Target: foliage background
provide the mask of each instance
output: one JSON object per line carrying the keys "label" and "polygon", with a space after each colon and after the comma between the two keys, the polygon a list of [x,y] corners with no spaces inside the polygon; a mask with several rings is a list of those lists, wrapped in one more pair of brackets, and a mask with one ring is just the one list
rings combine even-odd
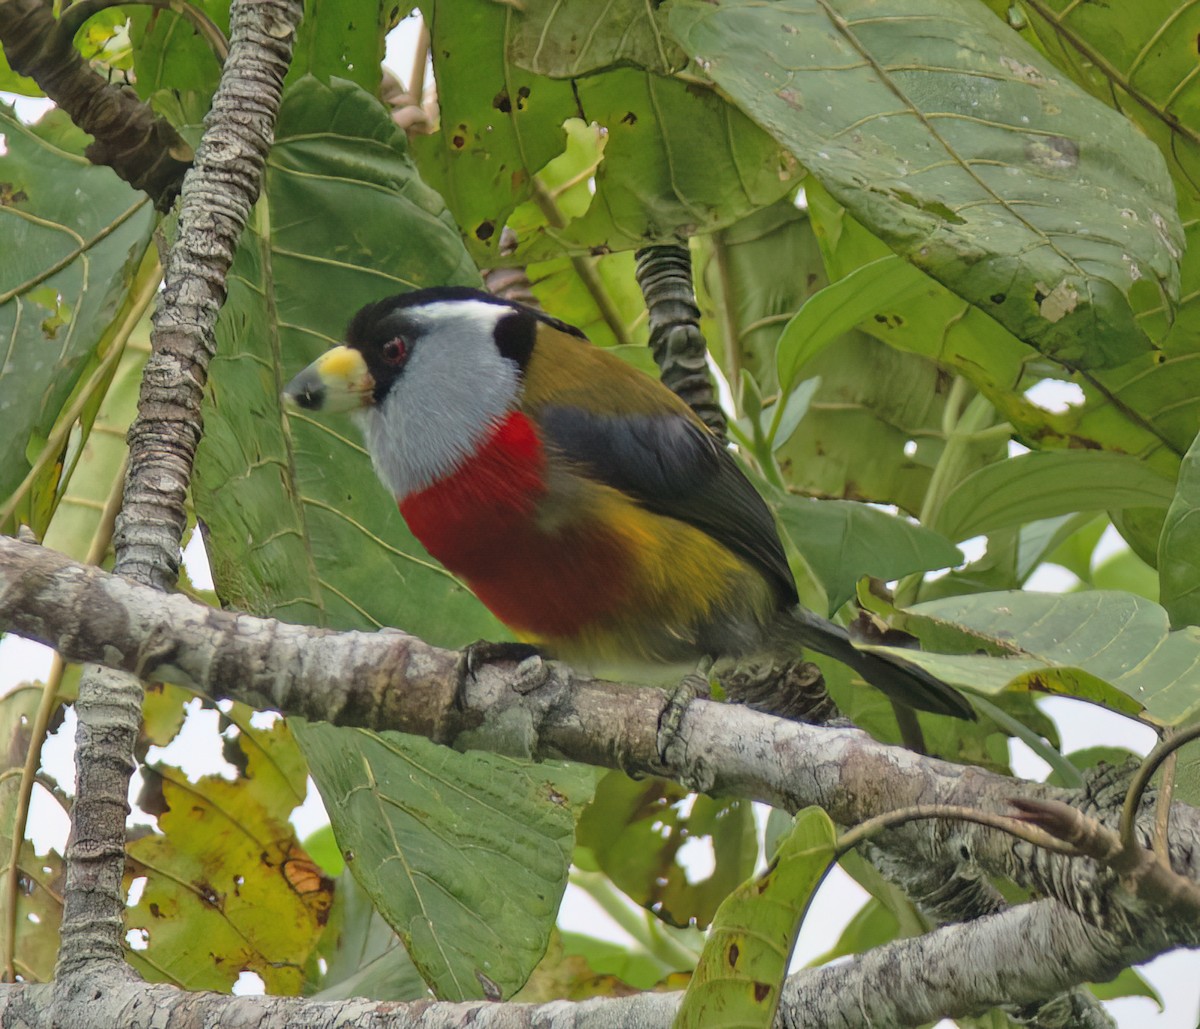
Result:
{"label": "foliage background", "polygon": [[[976,4],[957,32],[978,34],[977,49],[1019,54],[992,110],[964,120],[954,144],[984,152],[997,169],[1029,168],[1027,219],[988,199],[990,184],[968,174],[936,183],[936,203],[911,184],[883,190],[899,156],[946,135],[897,116],[871,146],[831,154],[820,140],[767,135],[739,110],[685,84],[626,66],[607,69],[603,38],[592,52],[531,50],[556,15],[535,3],[516,27],[510,9],[482,2],[460,6],[434,34],[449,54],[438,73],[443,132],[414,141],[415,166],[385,112],[365,96],[378,85],[375,7],[357,30],[333,29],[314,6],[255,229],[238,256],[212,380],[212,406],[195,489],[222,598],[240,607],[333,624],[401,624],[445,645],[501,632],[459,586],[427,562],[351,459],[362,461],[354,436],[274,411],[277,379],[335,339],[348,311],[385,289],[432,281],[471,281],[471,260],[495,261],[499,219],[517,227],[539,298],[607,345],[644,341],[628,252],[594,255],[592,249],[629,247],[648,226],[714,231],[695,244],[708,332],[742,418],[737,427],[791,538],[806,600],[834,610],[851,597],[860,573],[900,580],[900,602],[965,596],[951,621],[988,630],[989,601],[972,594],[1020,586],[1050,563],[1092,586],[1168,602],[1176,626],[1194,621],[1195,571],[1187,565],[1195,483],[1175,477],[1196,429],[1194,262],[1180,232],[1194,230],[1192,74],[1159,39],[1185,38],[1187,14],[1151,4],[1096,25],[1087,9],[1059,24],[1049,6],[993,4],[1009,27]],[[92,223],[70,225],[80,239],[100,238],[67,273],[124,285],[107,293],[39,283],[18,292],[40,333],[83,324],[108,327],[67,347],[51,393],[23,392],[43,405],[3,462],[5,516],[49,528],[48,543],[83,555],[121,450],[110,444],[128,418],[138,370],[135,324],[152,293],[147,206],[74,157],[72,129],[51,118],[28,149],[45,180],[87,175]],[[126,50],[115,18],[92,27],[110,65],[135,68],[138,88],[193,131],[216,78],[212,57],[172,20],[135,14]],[[789,125],[786,77],[769,96],[747,83],[724,39],[751,39],[782,70],[781,38],[750,23],[715,28],[698,5],[679,3],[669,17],[695,50],[713,53],[707,73],[763,125]],[[922,250],[931,219],[977,232],[976,215],[997,222],[990,245],[1003,256],[1051,236],[1062,243],[1047,264],[997,270],[950,243]],[[282,867],[293,845],[283,824],[302,788],[289,750],[274,795],[225,797],[214,779],[204,800],[216,811],[262,802],[252,819],[277,826]],[[1049,651],[1039,655],[1056,688],[1136,710],[1113,678]],[[1003,767],[1008,748],[990,722],[974,734],[930,726],[931,738],[946,755]],[[271,729],[227,711],[225,757],[244,772],[278,745]],[[892,503],[944,537],[914,537],[905,523],[857,505],[817,507],[781,488],[824,497]],[[851,690],[829,675],[855,719],[887,739],[896,730],[879,698]],[[145,747],[168,743],[182,720],[180,696],[153,695]],[[407,231],[400,239],[389,222],[314,220],[312,212],[353,212],[382,192]],[[952,574],[922,583],[919,572],[946,566],[945,543],[986,537],[986,551]],[[1126,74],[1105,78],[1061,44],[1068,35],[1094,40]],[[829,98],[849,122],[847,94],[867,112],[883,110],[871,76]],[[746,872],[747,815],[724,845],[730,884]],[[1003,695],[1008,714],[1025,720],[1053,745],[1057,733],[1019,693]],[[1159,719],[1186,719],[1200,694],[1178,689],[1160,696]],[[171,773],[147,783],[145,810],[170,812]],[[317,931],[324,917],[319,889],[300,903],[275,895]],[[273,940],[262,939],[230,966],[271,969]],[[1093,143],[1074,154],[1049,127],[1061,116]],[[1110,517],[1130,543],[1097,560],[1096,547]],[[804,543],[840,531],[842,561],[825,561]],[[660,70],[681,68],[682,52],[627,55]],[[367,912],[358,933],[385,951],[395,944]],[[944,662],[939,670],[980,685],[987,669]],[[1056,80],[1031,50],[1012,50],[1014,29],[1057,64]],[[1035,123],[1035,141],[996,123],[996,112]],[[1083,97],[1086,90],[1138,121],[1140,134]],[[804,157],[807,219],[789,199],[804,172],[786,152]],[[266,985],[294,990],[314,972],[296,967]],[[1149,651],[1163,642],[1162,626],[1126,636]],[[820,110],[822,76],[799,80],[809,104]],[[147,836],[139,861],[163,862],[161,836]],[[636,895],[639,870],[603,868]],[[299,81],[335,67],[355,84]],[[562,123],[581,108],[608,126],[603,136],[582,121]],[[364,568],[397,576],[404,589],[381,589]],[[1083,267],[1089,277],[1060,289],[1065,266]],[[246,930],[232,912],[205,931]],[[1045,382],[1073,403],[1048,410]],[[416,167],[464,228],[464,250],[449,216]],[[1009,437],[1038,452],[1013,462]],[[188,981],[189,986],[228,986],[229,975]],[[153,970],[184,981],[168,955]],[[1165,510],[1181,533],[1160,536]],[[879,553],[863,552],[862,539],[884,539]],[[586,284],[599,277],[607,311]],[[148,879],[141,906],[159,905]],[[704,161],[692,160],[695,139],[705,140]],[[495,43],[508,34],[511,64]],[[1098,619],[1094,639],[1112,636]]]}

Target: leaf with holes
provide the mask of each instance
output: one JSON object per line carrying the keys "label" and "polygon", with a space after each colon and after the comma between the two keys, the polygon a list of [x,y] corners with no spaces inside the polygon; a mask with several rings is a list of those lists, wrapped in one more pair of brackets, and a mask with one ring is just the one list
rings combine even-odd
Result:
{"label": "leaf with holes", "polygon": [[1121,363],[1151,349],[1136,315],[1172,304],[1179,291],[1178,265],[1183,239],[1171,183],[1160,155],[1127,121],[1058,76],[1034,50],[981,7],[941,0],[883,4],[870,0],[790,0],[772,4],[679,0],[669,11],[670,30],[720,88],[805,164],[842,204],[894,249],[1046,354],[1079,366],[1103,367]]}
{"label": "leaf with holes", "polygon": [[[752,809],[745,801],[711,798],[698,794],[688,808],[689,792],[678,784],[658,778],[635,780],[616,770],[605,775],[597,787],[595,799],[580,819],[575,861],[583,870],[603,872],[622,892],[670,925],[707,927],[722,899],[752,872],[757,855],[757,839]],[[713,870],[703,878],[686,868],[680,851],[691,839],[711,841]]]}
{"label": "leaf with holes", "polygon": [[[479,0],[439,0],[428,9],[442,129],[412,144],[424,178],[441,193],[461,226],[470,251],[484,266],[497,264],[501,232],[516,206],[534,197],[533,176],[567,148],[564,124],[572,118],[595,124],[608,135],[594,178],[595,194],[585,213],[559,228],[550,223],[518,238],[518,249],[503,260],[521,264],[563,256],[637,248],[651,241],[696,234],[730,223],[792,191],[799,168],[784,148],[711,89],[626,66],[566,81],[529,72],[512,59],[510,48],[520,34],[522,14],[512,5]],[[586,11],[614,60],[617,32],[605,30],[605,21]],[[704,141],[704,160],[695,160],[697,139]]]}
{"label": "leaf with holes", "polygon": [[268,730],[252,729],[245,706],[239,708],[240,731],[227,742],[226,751],[242,772],[233,782],[214,774],[192,782],[178,769],[165,764],[145,771],[145,787],[138,805],[157,815],[159,830],[129,843],[129,877],[147,877],[139,902],[126,913],[132,941],[127,960],[146,979],[171,982],[187,989],[229,990],[243,970],[259,974],[269,993],[296,994],[303,986],[305,965],[317,944],[332,901],[332,885],[298,844],[287,817],[304,796],[304,778],[296,745],[282,720]]}
{"label": "leaf with holes", "polygon": [[789,835],[784,838],[764,873],[738,887],[720,906],[704,949],[673,1025],[673,1029],[700,1029],[720,1025],[750,1027],[771,1027],[797,932],[811,900],[834,859],[836,835],[833,824],[821,809],[813,807],[800,812]]}

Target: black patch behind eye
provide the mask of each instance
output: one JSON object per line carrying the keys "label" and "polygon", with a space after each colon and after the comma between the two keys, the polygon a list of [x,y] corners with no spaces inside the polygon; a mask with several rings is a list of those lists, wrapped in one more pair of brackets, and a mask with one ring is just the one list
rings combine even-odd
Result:
{"label": "black patch behind eye", "polygon": [[498,320],[495,327],[494,336],[497,348],[502,356],[515,362],[523,373],[530,358],[535,343],[537,319],[529,314],[521,311],[515,311]]}

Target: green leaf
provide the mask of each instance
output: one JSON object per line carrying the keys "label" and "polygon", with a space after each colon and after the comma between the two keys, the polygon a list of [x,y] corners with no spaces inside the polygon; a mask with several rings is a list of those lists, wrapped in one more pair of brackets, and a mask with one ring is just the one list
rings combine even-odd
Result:
{"label": "green leaf", "polygon": [[891,255],[865,264],[846,276],[826,286],[807,300],[796,315],[785,326],[778,343],[777,362],[779,380],[788,390],[806,363],[836,338],[868,319],[898,297],[918,295],[922,290],[924,276],[897,256]]}
{"label": "green leaf", "polygon": [[1103,983],[1090,983],[1086,986],[1099,1000],[1110,1000],[1126,997],[1144,997],[1153,1001],[1161,1013],[1165,1009],[1162,997],[1150,982],[1133,967],[1122,970],[1113,979]]}
{"label": "green leaf", "polygon": [[[764,433],[774,452],[786,444],[809,409],[813,398],[820,385],[820,378],[807,379],[790,392],[782,403],[782,409],[778,411],[778,423],[772,432],[769,424],[764,427]],[[776,418],[777,408],[773,405],[768,412],[768,423]]]}
{"label": "green leaf", "polygon": [[[58,487],[59,463],[64,459],[67,441],[45,452],[51,430],[69,405],[73,414],[62,427],[69,431],[104,384],[113,371],[103,358],[120,356],[111,347],[113,327],[150,239],[155,217],[149,201],[114,176],[110,169],[94,166],[83,157],[60,148],[14,118],[9,108],[0,106],[0,237],[0,344],[6,356],[0,364],[0,498],[0,524],[13,531],[13,513],[42,533]],[[18,498],[13,494],[28,476],[31,482]]]}
{"label": "green leaf", "polygon": [[1096,451],[1062,451],[1025,454],[984,467],[963,480],[945,500],[933,526],[950,540],[962,540],[1006,527],[1080,511],[1169,505],[1173,494],[1172,483],[1134,456]]}
{"label": "green leaf", "polygon": [[873,576],[885,580],[896,579],[908,574],[944,568],[962,562],[962,554],[948,539],[929,529],[868,505],[849,501],[820,501],[785,495],[776,500],[776,509],[785,530],[825,589],[831,611],[836,610],[854,595],[855,585],[862,576]]}
{"label": "green leaf", "polygon": [[1148,351],[1150,344],[1135,318],[1140,312],[1172,303],[1179,290],[1178,263],[1184,244],[1171,184],[1159,152],[1121,116],[1057,76],[1038,54],[980,6],[933,0],[887,4],[862,0],[793,0],[765,5],[739,0],[721,3],[680,0],[669,11],[670,30],[719,87],[796,155],[845,207],[901,254],[1043,352],[1082,367],[1109,367]]}
{"label": "green leaf", "polygon": [[[988,315],[914,267],[925,287],[913,295],[905,292],[860,325],[860,329],[898,350],[926,357],[963,376],[979,389],[1031,447],[1046,449],[1100,448],[1135,454],[1165,475],[1173,477],[1200,420],[1200,362],[1194,358],[1200,346],[1195,340],[1172,332],[1161,353],[1149,354],[1113,369],[1068,372],[1041,361],[1037,353]],[[837,279],[889,253],[887,245],[868,232],[811,177],[805,183],[809,213],[820,240],[830,275]],[[1033,402],[1024,394],[1038,379],[1068,379],[1082,391],[1083,402],[1052,411]]]}
{"label": "green leaf", "polygon": [[721,905],[699,962],[673,1024],[673,1029],[710,1029],[715,1026],[771,1027],[779,1001],[780,991],[800,923],[809,904],[833,860],[836,834],[832,822],[820,808],[809,808],[797,814],[794,827],[762,875],[738,887]]}
{"label": "green leaf", "polygon": [[[1196,113],[1200,92],[1191,48],[1171,44],[1194,37],[1199,29],[1194,8],[1174,0],[1151,0],[1137,4],[1078,4],[1065,0],[1041,0],[1036,5],[1021,3],[1027,36],[1062,69],[1098,99],[1115,107],[1159,147],[1175,182],[1181,221],[1185,227],[1188,241],[1181,266],[1181,302],[1164,344],[1164,353],[1196,352],[1200,335],[1200,201],[1194,185],[1200,160]],[[1147,331],[1158,338],[1166,329],[1166,310],[1149,309],[1140,318]],[[1193,411],[1197,397],[1191,393]]]}
{"label": "green leaf", "polygon": [[[752,872],[757,855],[757,835],[751,807],[747,802],[696,795],[686,815],[681,809],[691,794],[677,783],[655,778],[635,780],[615,770],[601,778],[594,800],[579,820],[577,865],[603,871],[617,887],[664,922],[674,926],[707,926],[723,898]],[[705,878],[693,879],[680,858],[680,850],[688,840],[701,840],[711,836],[714,870]]]}
{"label": "green leaf", "polygon": [[[634,364],[655,377],[660,373],[647,346],[648,330],[644,300],[635,277],[633,252],[625,251],[597,258],[563,257],[530,264],[525,269],[537,299],[547,311],[578,327],[597,345],[616,348],[619,355],[628,358],[635,355]],[[590,283],[580,274],[580,261],[591,269]],[[600,300],[593,291],[594,287],[601,292]],[[608,320],[615,315],[616,327]],[[607,306],[607,313],[601,306],[601,300]],[[634,345],[620,343],[621,338]]]}
{"label": "green leaf", "polygon": [[[130,35],[133,46],[134,85],[141,97],[146,100],[161,90],[181,93],[195,93],[207,109],[220,77],[221,62],[209,43],[186,17],[171,10],[134,6],[130,12]],[[211,19],[228,40],[230,0],[196,0],[195,7]]]}
{"label": "green leaf", "polygon": [[960,637],[959,644],[972,650],[991,644],[993,654],[1008,653],[1016,656],[956,655],[910,650],[894,651],[948,681],[990,694],[1015,684],[1039,691],[1067,694],[1098,702],[1124,713],[1135,714],[1144,707],[1146,717],[1161,725],[1177,725],[1191,720],[1200,709],[1200,629],[1189,627],[1171,633],[1165,611],[1154,603],[1130,594],[1102,591],[1073,594],[995,593],[944,599],[914,606],[904,627],[920,636],[924,645],[949,646],[956,627],[973,634],[969,641]]}
{"label": "green leaf", "polygon": [[2,49],[0,49],[0,91],[32,97],[40,97],[44,95],[33,79],[15,73],[8,64]]}
{"label": "green leaf", "polygon": [[413,3],[376,0],[337,0],[333,3],[307,0],[297,36],[287,82],[295,82],[305,75],[313,75],[325,82],[337,78],[355,82],[373,95],[379,93],[387,32],[413,8]]}
{"label": "green leaf", "polygon": [[[507,47],[521,15],[510,5],[478,0],[440,0],[428,10],[442,129],[413,143],[424,178],[442,194],[462,228],[468,246],[482,265],[496,265],[501,231],[515,208],[532,196],[532,177],[566,148],[565,121],[580,118],[607,131],[604,158],[595,173],[595,195],[586,213],[560,229],[544,225],[518,241],[518,249],[503,260],[520,264],[577,253],[635,249],[652,240],[691,235],[725,225],[791,191],[797,165],[774,140],[709,89],[625,67],[565,82],[528,72],[507,58]],[[705,140],[704,161],[694,160],[696,139]]]}
{"label": "green leaf", "polygon": [[460,754],[417,737],[336,730],[322,723],[297,728],[347,863],[402,941],[425,980],[442,999],[505,998],[518,990],[544,953],[567,879],[576,812],[591,796],[592,773],[557,763],[525,763],[476,752]]}
{"label": "green leaf", "polygon": [[[342,1000],[359,997],[381,1000],[409,1001],[427,998],[428,991],[424,981],[396,934],[375,909],[371,898],[347,869],[335,882],[335,905],[321,942],[320,952],[327,965],[311,993],[314,1000]],[[328,838],[333,841],[333,834],[329,829]],[[305,847],[313,854],[306,840]]]}
{"label": "green leaf", "polygon": [[637,990],[649,990],[664,979],[672,970],[657,958],[633,944],[619,943],[570,932],[561,932],[564,954],[582,957],[595,974],[615,977]]}
{"label": "green leaf", "polygon": [[779,333],[805,300],[824,285],[826,279],[821,256],[805,211],[798,210],[790,196],[751,214],[713,236],[694,238],[692,246],[698,300],[702,311],[702,325],[711,353],[730,381],[744,368],[754,376],[765,396],[778,391],[775,355]]}
{"label": "green leaf", "polygon": [[[421,184],[406,155],[404,136],[378,102],[350,82],[327,87],[308,77],[286,92],[256,220],[244,238],[231,272],[229,296],[218,323],[219,353],[211,364],[204,437],[198,453],[193,488],[197,513],[207,526],[209,555],[219,596],[233,606],[295,621],[346,628],[403,627],[436,644],[451,646],[504,635],[501,627],[460,583],[437,565],[409,533],[394,502],[375,476],[356,426],[345,416],[314,418],[303,412],[284,413],[279,397],[280,385],[339,338],[351,315],[365,303],[421,285],[478,282],[438,197]],[[313,220],[312,211],[355,211],[352,234],[337,220]]]}
{"label": "green leaf", "polygon": [[[136,414],[142,373],[149,350],[148,335],[144,331],[135,345],[126,346],[110,383],[102,394],[84,445],[79,446],[73,465],[66,468],[59,484],[59,495],[52,519],[42,539],[45,545],[82,561],[88,553],[100,524],[103,508],[115,485],[123,481],[123,471],[127,450],[125,436]],[[156,268],[154,276],[156,283],[160,277]]]}
{"label": "green leaf", "polygon": [[548,76],[562,78],[579,77],[609,68],[618,63],[632,63],[666,76],[686,65],[688,56],[666,33],[656,6],[637,0],[608,0],[599,16],[593,0],[525,0],[516,9],[520,14],[512,19],[508,48],[509,58],[518,66]]}
{"label": "green leaf", "polygon": [[1167,512],[1158,546],[1158,564],[1161,602],[1170,616],[1173,625],[1200,624],[1200,436],[1197,436],[1182,463],[1175,493]]}

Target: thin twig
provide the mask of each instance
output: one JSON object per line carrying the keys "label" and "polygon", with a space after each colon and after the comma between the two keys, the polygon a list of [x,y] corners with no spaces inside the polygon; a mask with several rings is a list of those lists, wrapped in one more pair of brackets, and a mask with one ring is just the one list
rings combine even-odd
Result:
{"label": "thin twig", "polygon": [[[589,256],[575,254],[570,257],[571,265],[596,304],[602,318],[619,344],[627,344],[631,341],[623,320],[613,303],[595,268],[595,259]],[[544,215],[551,226],[558,229],[565,228],[567,223],[550,192],[535,177],[532,181],[532,198]]]}
{"label": "thin twig", "polygon": [[1122,847],[1127,849],[1136,845],[1135,834],[1137,812],[1143,794],[1157,770],[1168,757],[1182,746],[1200,737],[1200,723],[1160,741],[1145,758],[1137,770],[1129,786],[1123,807],[1119,828],[1119,833]]}
{"label": "thin twig", "polygon": [[1019,819],[960,805],[938,804],[912,806],[881,814],[858,824],[839,837],[835,854],[839,857],[879,831],[901,825],[911,821],[931,819],[954,819],[970,822],[1001,831],[1051,852],[1071,857],[1080,856],[1079,849],[1063,842],[1044,830]]}

